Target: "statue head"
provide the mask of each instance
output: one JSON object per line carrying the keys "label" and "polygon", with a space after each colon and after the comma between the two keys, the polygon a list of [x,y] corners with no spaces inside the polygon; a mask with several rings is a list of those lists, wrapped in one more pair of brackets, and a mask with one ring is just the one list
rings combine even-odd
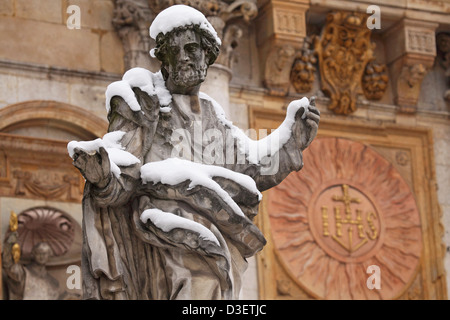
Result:
{"label": "statue head", "polygon": [[31,252],[31,256],[32,260],[38,264],[42,265],[46,265],[49,259],[53,252],[50,246],[45,242],[40,242],[36,244],[32,248]]}
{"label": "statue head", "polygon": [[[150,29],[151,36],[156,37],[156,47],[152,50],[152,54],[162,62],[161,71],[166,82],[168,89],[173,93],[178,93],[185,94],[199,88],[200,84],[205,80],[208,67],[213,64],[219,54],[220,44],[220,40],[212,27],[204,16],[198,11],[190,7],[182,5],[170,7],[159,14],[155,19]],[[180,16],[185,17],[184,21]]]}

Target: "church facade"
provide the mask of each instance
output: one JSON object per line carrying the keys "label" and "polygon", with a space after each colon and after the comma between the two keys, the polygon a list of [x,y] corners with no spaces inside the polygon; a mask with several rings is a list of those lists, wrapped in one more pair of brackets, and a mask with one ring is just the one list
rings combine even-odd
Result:
{"label": "church facade", "polygon": [[[103,136],[107,129],[105,90],[110,83],[121,79],[124,72],[133,67],[142,67],[154,72],[159,70],[158,62],[148,54],[155,44],[149,37],[148,28],[157,13],[172,4],[189,4],[204,13],[222,40],[221,52],[201,89],[221,104],[228,119],[255,138],[277,128],[284,119],[287,106],[292,100],[314,96],[321,116],[317,138],[304,153],[304,168],[264,194],[256,222],[268,241],[264,249],[250,260],[241,296],[245,299],[447,299],[450,282],[450,105],[450,4],[442,0],[357,1],[313,0],[201,0],[94,0],[43,1],[7,0],[0,4],[0,200],[2,246],[9,233],[11,212],[17,214],[21,263],[29,262],[33,244],[44,240],[50,243],[54,254],[47,267],[62,289],[76,298],[80,293],[79,268],[80,264],[83,179],[66,151],[70,140],[91,140]],[[4,282],[2,299],[8,299]]]}

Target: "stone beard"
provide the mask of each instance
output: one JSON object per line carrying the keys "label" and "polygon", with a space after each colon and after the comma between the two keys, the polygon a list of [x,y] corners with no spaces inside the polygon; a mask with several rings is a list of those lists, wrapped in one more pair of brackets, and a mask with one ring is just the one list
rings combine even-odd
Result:
{"label": "stone beard", "polygon": [[200,85],[205,80],[208,66],[206,64],[204,51],[201,47],[201,42],[200,35],[192,29],[183,30],[177,31],[171,35],[168,41],[169,61],[168,72],[169,76],[175,85],[186,87],[194,87]]}
{"label": "stone beard", "polygon": [[177,85],[180,85],[184,83],[190,84],[193,86],[197,85],[205,80],[207,71],[207,66],[197,66],[193,64],[189,64],[186,66],[181,66],[177,68],[175,72],[171,77],[172,81]]}

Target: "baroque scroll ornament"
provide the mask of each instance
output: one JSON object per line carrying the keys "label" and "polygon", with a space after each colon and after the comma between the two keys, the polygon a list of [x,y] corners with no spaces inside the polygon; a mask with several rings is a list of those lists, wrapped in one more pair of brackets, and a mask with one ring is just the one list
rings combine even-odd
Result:
{"label": "baroque scroll ornament", "polygon": [[[371,30],[366,27],[367,15],[363,13],[347,12],[332,12],[327,17],[327,22],[320,38],[315,42],[315,49],[318,54],[322,89],[331,99],[329,108],[338,114],[348,115],[356,110],[356,106],[357,96],[364,93],[361,81],[365,73],[367,64],[375,59],[373,53],[375,45],[370,40]],[[370,99],[380,99],[386,87],[387,78],[382,77],[382,84],[377,87],[377,91],[381,91],[374,94],[370,93],[365,95]],[[374,83],[370,82],[373,77],[368,77],[364,84],[367,87],[374,88]]]}

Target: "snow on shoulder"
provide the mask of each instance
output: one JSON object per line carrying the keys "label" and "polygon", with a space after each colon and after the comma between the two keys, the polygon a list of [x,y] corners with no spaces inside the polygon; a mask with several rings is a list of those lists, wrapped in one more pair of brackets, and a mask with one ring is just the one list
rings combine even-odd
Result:
{"label": "snow on shoulder", "polygon": [[172,102],[172,97],[170,93],[167,89],[161,72],[153,73],[143,68],[137,67],[129,70],[123,75],[122,80],[111,83],[107,88],[105,95],[106,95],[106,107],[108,114],[110,110],[110,105],[112,97],[117,96],[121,96],[133,111],[141,111],[141,108],[132,89],[133,87],[137,87],[148,94],[150,96],[157,95],[160,105],[160,110],[163,112],[167,112],[167,106]]}
{"label": "snow on shoulder", "polygon": [[156,40],[159,33],[165,34],[178,27],[193,25],[199,25],[201,29],[207,30],[215,39],[219,45],[221,45],[221,41],[217,34],[217,33],[205,16],[199,11],[186,5],[174,5],[160,12],[156,17],[152,23],[149,30],[151,38]]}

